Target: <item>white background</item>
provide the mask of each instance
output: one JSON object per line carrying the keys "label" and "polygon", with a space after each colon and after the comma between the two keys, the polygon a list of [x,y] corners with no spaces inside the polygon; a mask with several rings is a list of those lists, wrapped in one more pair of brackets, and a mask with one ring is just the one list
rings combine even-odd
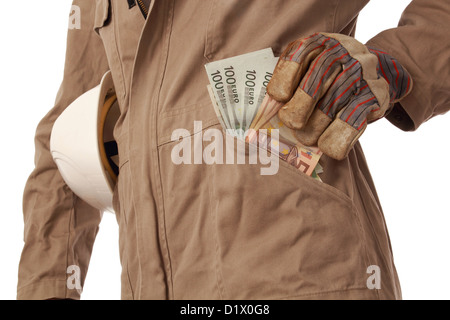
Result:
{"label": "white background", "polygon": [[[1,114],[0,136],[2,149],[0,159],[0,201],[1,206],[0,241],[1,250],[0,271],[0,299],[16,299],[17,269],[23,243],[22,195],[25,182],[33,167],[34,148],[33,139],[37,124],[52,106],[62,77],[70,0],[37,1],[31,0],[3,1],[0,7],[0,33],[1,37],[0,64],[0,80]],[[449,167],[450,151],[448,144],[450,117],[442,116],[431,120],[414,133],[404,133],[384,120],[371,124],[361,140],[381,199],[390,234],[396,263],[402,286],[404,299],[450,299],[450,278],[448,274],[450,266],[449,246],[450,242]],[[114,215],[105,214],[95,245],[82,299],[120,299],[120,265],[118,253],[118,228]],[[395,27],[403,10],[411,0],[372,0],[360,15],[356,38],[363,42],[385,29]]]}

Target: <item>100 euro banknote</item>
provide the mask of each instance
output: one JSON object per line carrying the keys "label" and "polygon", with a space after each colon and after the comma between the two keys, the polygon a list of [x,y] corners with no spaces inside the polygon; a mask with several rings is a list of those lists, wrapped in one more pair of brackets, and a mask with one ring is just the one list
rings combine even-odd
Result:
{"label": "100 euro banknote", "polygon": [[269,82],[278,59],[274,57],[271,47],[254,52],[209,63],[204,65],[210,82],[213,96],[217,102],[217,111],[221,114],[222,120],[227,129],[233,130],[236,136],[241,136],[249,129],[255,115],[265,95],[268,82]]}
{"label": "100 euro banknote", "polygon": [[[208,90],[215,112],[222,126],[226,132],[251,144],[257,144],[264,149],[269,150],[278,155],[280,159],[289,163],[306,174],[312,176],[318,180],[322,169],[318,162],[322,154],[318,148],[304,146],[297,141],[289,128],[285,127],[277,117],[278,110],[284,105],[266,94],[266,89],[277,63],[278,58],[274,57],[272,49],[268,48],[262,50],[208,63],[205,67],[210,83]],[[279,132],[279,139],[274,139],[270,134],[276,128]],[[259,129],[264,129],[269,134],[265,135]]]}
{"label": "100 euro banknote", "polygon": [[[274,129],[283,128],[283,126],[276,115],[273,121],[273,126],[271,121],[267,122],[260,130],[256,131],[250,129],[247,133],[246,140],[248,143],[269,151],[276,154],[281,160],[290,164],[302,172],[310,176],[319,181],[322,181],[318,174],[323,173],[323,167],[318,163],[323,153],[316,147],[308,147],[296,142],[290,141],[292,136],[291,133],[287,139],[278,133],[278,139],[274,139],[271,134]],[[213,107],[215,110],[220,123],[226,132],[231,132],[225,125],[219,109],[218,104],[214,96],[212,87],[209,84],[208,89],[211,99]],[[283,132],[286,134],[286,130],[280,130]]]}

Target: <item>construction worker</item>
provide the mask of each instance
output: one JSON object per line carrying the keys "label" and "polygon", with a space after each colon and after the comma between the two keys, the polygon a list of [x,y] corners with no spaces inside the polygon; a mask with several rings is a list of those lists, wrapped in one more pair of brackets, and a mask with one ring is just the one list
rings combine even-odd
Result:
{"label": "construction worker", "polygon": [[[79,299],[81,291],[67,286],[68,270],[79,270],[81,287],[84,282],[93,245],[101,218],[101,212],[87,204],[69,189],[52,158],[49,145],[53,123],[76,98],[99,84],[104,74],[110,69],[121,113],[114,130],[119,154],[119,178],[114,191],[113,205],[119,225],[123,299],[401,299],[401,292],[382,210],[358,139],[368,124],[384,116],[401,130],[412,131],[434,116],[448,111],[450,107],[450,42],[446,41],[450,18],[450,2],[435,0],[413,0],[404,12],[398,27],[382,32],[364,45],[353,39],[358,13],[370,0],[244,0],[221,1],[180,0],[74,0],[70,18],[64,79],[54,107],[39,124],[36,135],[36,166],[27,183],[24,196],[25,242],[19,269],[18,299]],[[324,150],[322,182],[315,181],[283,161],[276,175],[261,176],[260,165],[215,164],[177,165],[170,159],[175,142],[170,138],[174,129],[185,128],[195,135],[193,121],[202,121],[203,129],[221,128],[206,89],[208,80],[203,66],[207,63],[268,47],[281,58],[268,89],[269,96],[287,104],[279,113],[280,119],[306,142],[318,144]],[[325,62],[336,60],[340,68]],[[369,280],[368,270],[377,277]]]}

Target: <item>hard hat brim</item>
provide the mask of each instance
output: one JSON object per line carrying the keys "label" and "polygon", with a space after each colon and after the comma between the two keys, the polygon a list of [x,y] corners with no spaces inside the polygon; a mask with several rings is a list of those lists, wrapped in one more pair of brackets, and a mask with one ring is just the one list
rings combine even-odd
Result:
{"label": "hard hat brim", "polygon": [[102,112],[106,99],[114,94],[114,84],[109,70],[103,77],[99,85],[85,93],[68,106],[55,122],[51,133],[50,148],[52,156],[65,182],[76,195],[98,210],[114,212],[112,204],[113,192],[115,184],[115,178],[105,164],[104,156],[102,148],[102,120],[105,116]]}

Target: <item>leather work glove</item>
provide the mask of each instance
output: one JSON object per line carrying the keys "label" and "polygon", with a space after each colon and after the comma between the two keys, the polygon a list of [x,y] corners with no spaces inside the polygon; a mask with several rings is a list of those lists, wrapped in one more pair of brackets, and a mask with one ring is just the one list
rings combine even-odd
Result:
{"label": "leather work glove", "polygon": [[383,52],[368,47],[351,37],[339,34],[317,33],[309,37],[292,42],[282,54],[267,89],[268,94],[274,99],[285,104],[278,112],[279,119],[289,128],[293,130],[294,137],[305,145],[317,145],[327,155],[338,160],[344,159],[364,131],[368,124],[385,116],[394,104],[407,95],[412,90],[412,80],[408,72],[394,58]]}

